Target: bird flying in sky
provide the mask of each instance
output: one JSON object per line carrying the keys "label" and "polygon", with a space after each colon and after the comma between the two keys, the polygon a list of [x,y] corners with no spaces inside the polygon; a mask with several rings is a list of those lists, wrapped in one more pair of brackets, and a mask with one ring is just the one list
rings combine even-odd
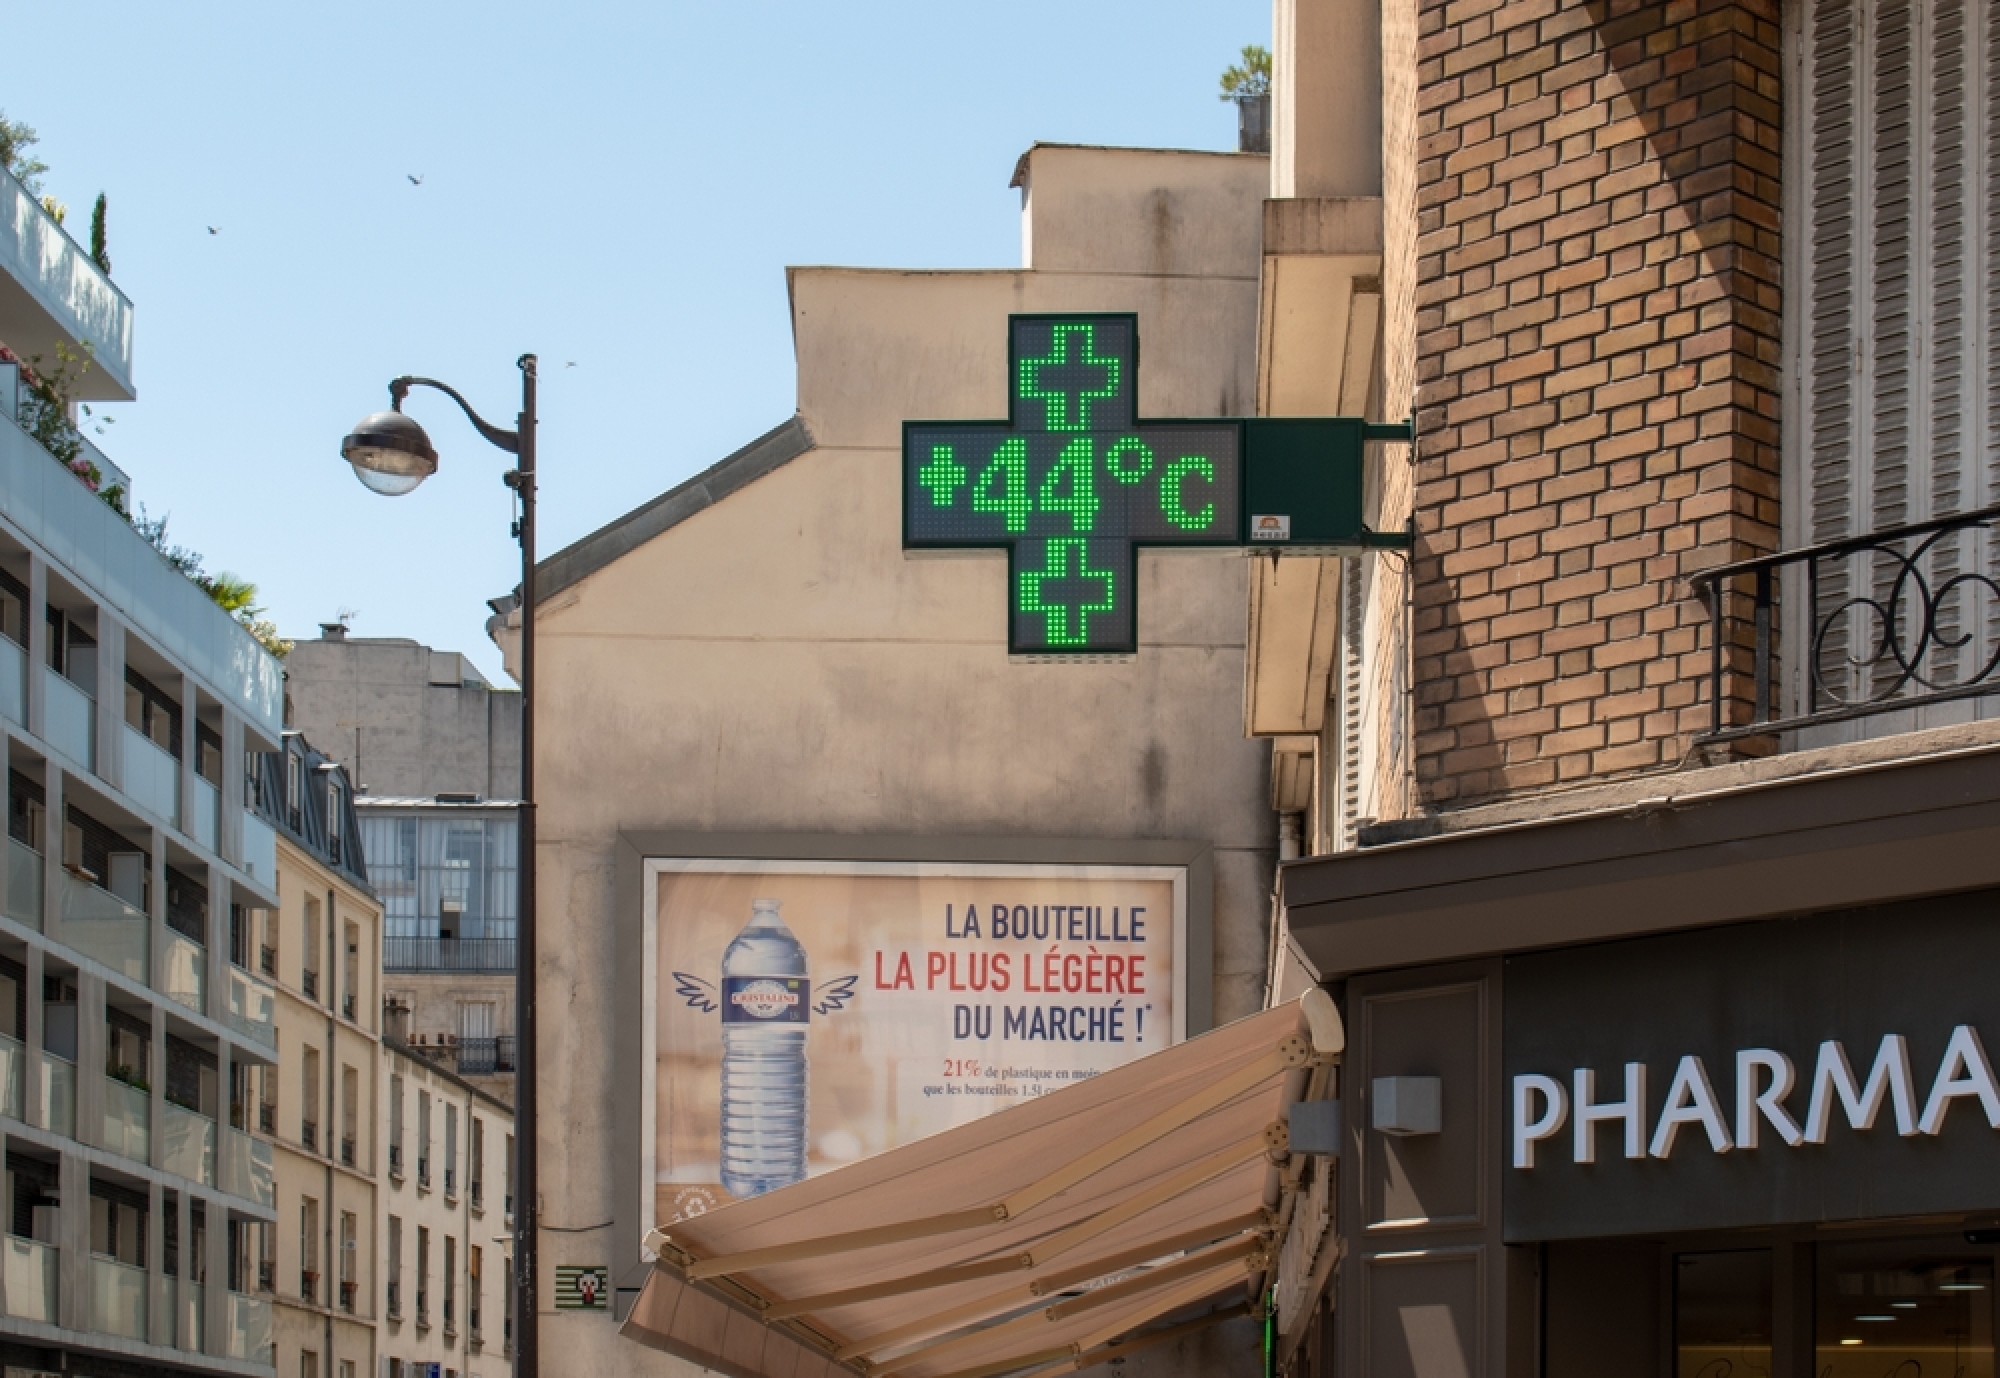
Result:
{"label": "bird flying in sky", "polygon": [[406,174],[406,176],[412,185],[417,186],[423,185],[424,177],[428,174],[418,174],[414,175]]}

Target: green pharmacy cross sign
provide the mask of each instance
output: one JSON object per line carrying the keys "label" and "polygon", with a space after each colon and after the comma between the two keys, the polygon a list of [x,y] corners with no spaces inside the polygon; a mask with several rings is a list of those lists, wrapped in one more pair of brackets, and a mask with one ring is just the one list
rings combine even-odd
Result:
{"label": "green pharmacy cross sign", "polygon": [[1003,548],[1009,553],[1010,652],[1033,655],[1122,654],[1136,650],[1136,551],[1148,546],[1361,548],[1408,544],[1408,537],[1370,533],[1361,522],[1361,452],[1365,440],[1409,439],[1408,426],[1377,426],[1350,419],[1140,420],[1137,415],[1138,323],[1133,315],[1010,316],[1010,406],[1008,422],[905,422],[902,466],[905,549]]}

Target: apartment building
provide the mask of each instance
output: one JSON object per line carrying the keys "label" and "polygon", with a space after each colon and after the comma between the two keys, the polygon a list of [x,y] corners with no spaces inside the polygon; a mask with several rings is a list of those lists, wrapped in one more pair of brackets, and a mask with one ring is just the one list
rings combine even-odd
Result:
{"label": "apartment building", "polygon": [[[1700,0],[1696,3],[1306,0],[1279,5],[1274,205],[1267,210],[1267,281],[1298,280],[1290,319],[1331,321],[1371,294],[1380,337],[1268,327],[1260,371],[1277,383],[1374,370],[1371,417],[1416,417],[1416,449],[1376,457],[1370,524],[1414,527],[1413,557],[1325,560],[1338,592],[1251,666],[1250,699],[1309,709],[1273,731],[1273,804],[1306,854],[1282,867],[1273,1001],[1320,982],[1343,1007],[1349,1039],[1337,1084],[1339,1153],[1301,1167],[1316,1198],[1281,1240],[1274,1362],[1291,1375],[1764,1374],[1793,1378],[1990,1372],[2000,1331],[2000,1097],[1988,1051],[2000,1029],[1993,914],[2000,899],[2000,556],[1994,359],[2000,346],[1997,16],[1956,0]],[[1358,272],[1297,274],[1272,226],[1347,223],[1318,253],[1359,257]]]}
{"label": "apartment building", "polygon": [[415,1051],[511,1102],[514,1070],[515,928],[517,899],[520,694],[490,685],[466,657],[403,639],[354,637],[338,622],[297,646],[287,664],[287,722],[326,748],[354,780],[371,885],[384,906],[383,967],[393,1032]]}
{"label": "apartment building", "polygon": [[[272,1374],[270,1303],[258,1290],[257,1261],[277,1218],[270,1145],[252,1136],[253,1088],[277,1059],[272,988],[250,956],[250,914],[277,905],[277,835],[255,811],[243,763],[279,746],[282,670],[250,634],[148,545],[109,498],[116,467],[70,427],[76,469],[43,445],[64,428],[15,363],[0,363],[0,735],[7,761],[7,838],[0,850],[0,1101],[7,1211],[0,1247],[0,1360],[10,1373],[82,1372],[114,1378],[166,1373]],[[57,345],[91,354],[80,397],[132,398],[132,305],[12,178],[0,173],[0,340],[19,361],[52,354]]]}
{"label": "apartment building", "polygon": [[393,1040],[385,1044],[383,1143],[387,1165],[376,1267],[381,1280],[379,1345],[384,1378],[498,1378],[510,1371],[513,1335],[510,1266],[514,1203],[510,1187],[514,1154],[513,1119],[509,1105],[468,1080]]}
{"label": "apartment building", "polygon": [[278,904],[256,915],[260,967],[275,983],[278,1066],[259,1078],[258,1128],[274,1142],[277,1227],[266,1235],[260,1263],[262,1286],[273,1295],[276,1363],[286,1378],[369,1378],[376,1370],[379,1289],[375,1275],[380,1208],[378,1111],[382,1073],[380,974],[381,907],[366,885],[351,789],[344,771],[296,733],[286,732],[281,749],[258,759],[257,795],[260,811],[277,830]]}

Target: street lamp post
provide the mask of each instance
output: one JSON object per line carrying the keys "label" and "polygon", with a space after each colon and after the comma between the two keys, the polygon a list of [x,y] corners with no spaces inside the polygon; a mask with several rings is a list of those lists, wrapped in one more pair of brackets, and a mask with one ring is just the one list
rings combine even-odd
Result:
{"label": "street lamp post", "polygon": [[455,400],[484,439],[516,457],[516,466],[503,476],[520,503],[514,533],[521,549],[520,636],[522,735],[517,918],[516,1067],[516,1156],[514,1261],[515,1369],[516,1378],[535,1378],[538,1373],[537,1281],[536,924],[536,822],[534,785],[536,410],[536,356],[525,353],[517,362],[522,375],[522,405],[514,432],[487,423],[456,390],[432,379],[404,376],[390,383],[392,410],[368,416],[342,441],[342,453],[364,485],[388,497],[409,493],[437,469],[438,456],[421,426],[402,412],[402,404],[412,386],[432,387]]}

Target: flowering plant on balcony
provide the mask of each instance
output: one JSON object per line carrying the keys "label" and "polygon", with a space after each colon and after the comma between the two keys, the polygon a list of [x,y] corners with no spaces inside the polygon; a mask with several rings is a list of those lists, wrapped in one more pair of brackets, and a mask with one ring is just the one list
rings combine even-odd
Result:
{"label": "flowering plant on balcony", "polygon": [[34,355],[25,360],[4,344],[0,344],[0,364],[11,363],[18,368],[25,391],[21,399],[20,420],[23,429],[105,503],[126,516],[126,490],[121,484],[104,484],[102,471],[83,454],[83,437],[71,418],[71,386],[90,366],[88,345],[81,353],[58,341],[55,347],[57,359],[54,369],[44,371],[42,355]]}

